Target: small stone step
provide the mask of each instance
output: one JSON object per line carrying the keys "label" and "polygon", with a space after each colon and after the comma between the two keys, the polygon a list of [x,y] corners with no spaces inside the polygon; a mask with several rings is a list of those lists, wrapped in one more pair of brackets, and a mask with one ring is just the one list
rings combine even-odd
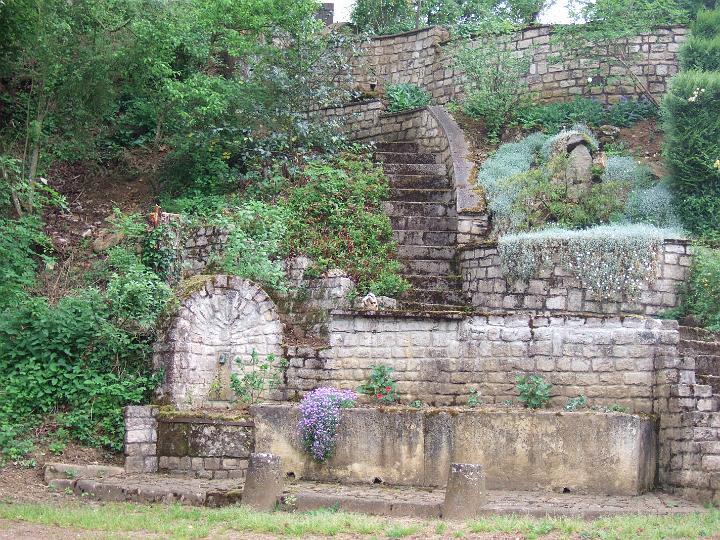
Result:
{"label": "small stone step", "polygon": [[447,304],[429,304],[417,302],[401,302],[401,308],[408,311],[431,312],[463,312],[467,311],[467,307],[465,305]]}
{"label": "small stone step", "polygon": [[375,160],[387,164],[434,164],[438,162],[435,154],[398,152],[376,152],[375,156]]}
{"label": "small stone step", "polygon": [[462,276],[448,274],[443,276],[431,275],[407,275],[403,276],[411,283],[412,288],[423,290],[438,290],[445,291],[462,289]]}
{"label": "small stone step", "polygon": [[433,189],[450,188],[450,184],[448,178],[445,176],[421,175],[402,175],[397,174],[388,176],[391,187],[400,189],[404,188],[427,189]]}
{"label": "small stone step", "polygon": [[446,176],[446,167],[442,164],[410,164],[388,163],[384,165],[384,172],[389,175],[397,174],[404,175],[425,175]]}
{"label": "small stone step", "polygon": [[417,153],[421,150],[418,143],[410,142],[376,142],[375,145],[376,151],[381,152],[386,152]]}
{"label": "small stone step", "polygon": [[398,230],[393,232],[393,236],[396,242],[401,245],[436,246],[454,246],[457,235],[455,231],[438,231],[416,230]]}
{"label": "small stone step", "polygon": [[398,259],[405,273],[429,275],[437,275],[454,274],[452,262],[448,260],[430,259]]}
{"label": "small stone step", "polygon": [[418,202],[386,201],[383,205],[386,214],[391,217],[409,216],[434,217],[446,217],[453,213],[454,216],[454,210],[448,207],[448,205],[440,203]]}
{"label": "small stone step", "polygon": [[409,289],[400,298],[401,302],[413,302],[423,304],[446,304],[461,305],[465,303],[466,299],[462,291],[458,290],[441,291],[437,290]]}
{"label": "small stone step", "polygon": [[430,202],[448,204],[451,202],[453,193],[450,189],[422,189],[414,188],[408,189],[405,188],[401,189],[391,189],[391,199],[395,201],[410,202]]}
{"label": "small stone step", "polygon": [[402,259],[434,259],[453,260],[456,254],[454,247],[450,246],[424,246],[399,244],[398,247],[398,256]]}
{"label": "small stone step", "polygon": [[396,216],[390,216],[391,223],[393,230],[414,230],[443,231],[456,230],[457,224],[457,219],[455,216],[451,217],[436,217],[414,216],[405,216],[400,215]]}

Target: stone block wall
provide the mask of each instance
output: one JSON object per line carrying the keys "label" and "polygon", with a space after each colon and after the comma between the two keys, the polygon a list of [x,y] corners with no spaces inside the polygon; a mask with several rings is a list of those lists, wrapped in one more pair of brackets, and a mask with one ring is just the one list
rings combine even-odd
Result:
{"label": "stone block wall", "polygon": [[178,416],[177,414],[165,415],[161,413],[158,418],[157,464],[160,472],[179,474],[211,479],[244,478],[250,454],[254,448],[254,425],[251,420],[214,417],[208,414],[199,416]]}
{"label": "stone block wall", "polygon": [[468,296],[473,307],[482,310],[532,310],[546,312],[577,312],[607,314],[637,314],[653,316],[678,305],[677,288],[686,278],[691,262],[691,249],[689,242],[681,240],[666,240],[659,254],[655,276],[640,286],[639,295],[632,297],[618,295],[609,299],[602,299],[588,290],[577,277],[570,274],[562,264],[559,253],[554,259],[552,268],[542,268],[527,282],[512,282],[504,275],[496,243],[468,246],[460,255],[460,266],[463,279],[463,290]]}
{"label": "stone block wall", "polygon": [[187,232],[188,233],[184,243],[183,254],[183,272],[184,278],[202,273],[207,267],[212,255],[221,252],[227,240],[227,232],[219,227],[209,226],[202,226]]}
{"label": "stone block wall", "polygon": [[125,461],[125,471],[131,473],[151,473],[158,471],[157,442],[157,430],[158,426],[157,417],[158,408],[153,406],[129,406],[124,409],[125,433],[124,443]]}
{"label": "stone block wall", "polygon": [[[431,92],[435,103],[445,104],[462,96],[463,73],[453,67],[452,56],[458,41],[450,39],[446,30],[436,27],[392,36],[380,36],[369,41],[363,48],[365,55],[356,60],[353,69],[354,79],[364,88],[373,80],[377,80],[380,89],[389,84],[401,82],[410,82],[426,88]],[[623,69],[599,60],[608,56],[608,44],[595,47],[595,57],[572,60],[554,64],[555,58],[563,56],[563,51],[552,43],[553,26],[533,26],[512,34],[495,38],[505,47],[520,54],[533,54],[527,80],[530,90],[536,93],[541,101],[563,101],[579,96],[593,97],[610,102],[616,101],[622,96],[633,96],[638,94]],[[626,60],[633,75],[643,82],[655,97],[659,98],[666,92],[669,78],[678,71],[678,52],[681,44],[687,38],[688,30],[683,26],[657,27],[652,32],[641,34],[627,40],[613,43],[612,47],[622,47],[627,51]]]}
{"label": "stone block wall", "polygon": [[330,322],[330,348],[291,347],[285,350],[290,364],[287,373],[287,392],[301,394],[322,385],[356,388],[369,377],[372,364],[385,364],[393,367],[399,395],[405,404],[417,398],[428,404],[441,405],[466,403],[471,388],[477,388],[484,403],[497,403],[517,398],[515,377],[519,374],[538,373],[553,385],[551,405],[563,406],[569,398],[584,394],[596,405],[621,404],[636,412],[652,412],[655,380],[654,364],[657,358],[676,358],[679,338],[677,322],[628,317],[600,317],[567,315],[545,316],[522,314],[424,316],[420,314],[379,313],[365,316],[337,313]]}

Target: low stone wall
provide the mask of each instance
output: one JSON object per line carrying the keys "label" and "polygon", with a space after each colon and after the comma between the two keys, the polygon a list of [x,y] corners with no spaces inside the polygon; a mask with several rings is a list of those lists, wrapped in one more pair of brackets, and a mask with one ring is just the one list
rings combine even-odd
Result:
{"label": "low stone wall", "polygon": [[401,314],[390,312],[364,315],[335,313],[329,327],[330,347],[326,349],[292,348],[286,350],[290,364],[287,373],[287,392],[300,394],[323,385],[355,389],[368,378],[373,364],[386,364],[393,368],[399,394],[403,403],[419,399],[431,405],[452,405],[466,403],[471,388],[477,388],[484,403],[498,403],[517,398],[515,377],[519,374],[538,373],[553,385],[551,405],[563,407],[568,399],[584,393],[594,405],[620,404],[636,412],[652,412],[655,381],[654,364],[657,358],[677,358],[678,329],[676,321],[663,321],[630,317],[600,317],[571,315],[543,316],[528,314],[473,315]]}
{"label": "low stone wall", "polygon": [[[494,38],[509,50],[532,55],[532,61],[526,78],[531,91],[536,92],[541,101],[563,101],[579,96],[595,97],[603,101],[616,101],[623,96],[634,96],[638,93],[625,69],[610,63],[608,47],[621,48],[629,71],[641,81],[657,99],[667,91],[668,80],[678,71],[678,52],[688,33],[687,28],[680,26],[659,27],[628,39],[594,47],[592,57],[555,62],[555,58],[569,58],[569,54],[552,42],[554,26],[530,26],[511,35],[500,35]],[[404,82],[414,83],[429,90],[435,103],[445,104],[461,97],[464,74],[453,66],[453,50],[459,44],[444,28],[432,27],[397,35],[374,37],[363,46],[364,54],[355,59],[352,71],[353,79],[368,90],[370,81],[377,81],[377,87],[381,90],[389,84]]]}
{"label": "low stone wall", "polygon": [[157,447],[157,416],[158,408],[153,406],[128,406],[124,410],[125,435],[124,439],[125,471],[131,473],[149,473],[156,472],[158,468]]}
{"label": "low stone wall", "polygon": [[622,414],[468,410],[440,410],[414,411],[372,408],[343,410],[334,456],[325,464],[314,463],[300,447],[297,435],[298,408],[292,405],[260,405],[252,408],[256,429],[256,451],[280,455],[285,472],[294,473],[295,477],[321,481],[384,482],[389,484],[437,487],[446,485],[450,463],[478,463],[483,466],[488,489],[521,490],[546,490],[625,495],[635,495],[653,488],[655,477],[656,436],[654,422],[646,418]]}
{"label": "low stone wall", "polygon": [[165,414],[158,414],[157,455],[158,471],[163,472],[188,475],[203,478],[223,479],[228,478],[244,478],[250,454],[254,448],[254,425],[251,420],[214,417],[208,414],[183,416],[177,413]]}
{"label": "low stone wall", "polygon": [[503,273],[500,256],[496,244],[485,244],[467,247],[460,253],[460,267],[463,280],[463,290],[468,296],[473,307],[482,310],[531,310],[543,312],[572,312],[606,314],[639,314],[653,316],[678,305],[679,300],[677,290],[687,276],[691,262],[691,249],[689,242],[681,240],[666,240],[658,256],[655,275],[645,283],[641,284],[639,294],[635,296],[617,295],[608,299],[601,298],[589,291],[578,278],[573,276],[564,267],[558,253],[555,257],[552,268],[542,268],[527,282],[511,282]]}
{"label": "low stone wall", "polygon": [[184,244],[183,253],[183,276],[188,277],[203,273],[206,269],[213,255],[221,252],[224,247],[227,240],[227,232],[220,227],[210,226],[202,226],[188,231]]}

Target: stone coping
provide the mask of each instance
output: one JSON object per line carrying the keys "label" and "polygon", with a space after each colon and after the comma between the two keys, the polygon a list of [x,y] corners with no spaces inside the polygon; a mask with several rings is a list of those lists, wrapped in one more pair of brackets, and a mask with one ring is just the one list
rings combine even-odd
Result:
{"label": "stone coping", "polygon": [[186,415],[180,416],[166,416],[158,415],[158,422],[173,423],[184,423],[201,424],[248,427],[254,427],[254,421],[237,421],[220,418],[215,418],[203,416]]}
{"label": "stone coping", "polygon": [[611,322],[638,321],[651,320],[677,328],[678,324],[677,320],[663,319],[658,319],[644,315],[636,314],[609,314],[605,315],[591,312],[559,311],[522,310],[512,311],[495,310],[441,311],[429,311],[385,310],[372,311],[350,310],[331,310],[331,316],[347,317],[429,319],[435,318],[449,320],[461,320],[472,317],[526,317],[535,319],[544,318],[561,318],[567,320],[574,320],[591,319]]}
{"label": "stone coping", "polygon": [[429,109],[429,107],[418,107],[411,109],[393,112],[386,112],[380,114],[381,118],[389,118],[415,114]]}
{"label": "stone coping", "polygon": [[[486,241],[480,241],[467,243],[457,246],[457,250],[462,252],[480,248],[494,248],[498,246],[498,240],[488,240]],[[685,238],[665,238],[663,241],[663,245],[667,245],[671,244],[687,246],[694,244],[692,240]]]}

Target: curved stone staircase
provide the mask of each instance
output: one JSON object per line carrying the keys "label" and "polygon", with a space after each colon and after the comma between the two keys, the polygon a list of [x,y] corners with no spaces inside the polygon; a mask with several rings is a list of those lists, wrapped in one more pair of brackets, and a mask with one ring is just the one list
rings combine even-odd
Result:
{"label": "curved stone staircase", "polygon": [[391,220],[394,237],[398,245],[398,257],[403,267],[403,276],[411,283],[411,289],[402,295],[400,306],[404,310],[432,312],[463,311],[465,307],[456,255],[457,215],[455,208],[454,194],[445,165],[439,163],[436,155],[422,152],[417,142],[384,142],[376,144],[375,160],[382,163],[391,185],[391,200],[386,202],[385,209]]}

